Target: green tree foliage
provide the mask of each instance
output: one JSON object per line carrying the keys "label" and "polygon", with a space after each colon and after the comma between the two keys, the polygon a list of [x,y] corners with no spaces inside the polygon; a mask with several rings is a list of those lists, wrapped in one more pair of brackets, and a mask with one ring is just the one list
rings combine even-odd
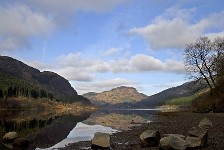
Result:
{"label": "green tree foliage", "polygon": [[46,91],[42,89],[41,91],[40,89],[40,96],[41,98],[46,97],[47,97],[47,92]]}
{"label": "green tree foliage", "polygon": [[31,91],[31,97],[36,98],[40,97],[39,96],[39,92],[33,89]]}
{"label": "green tree foliage", "polygon": [[6,74],[0,73],[0,98],[2,99],[6,99],[6,101],[8,97],[16,97],[20,96],[24,97],[35,98],[35,99],[40,97],[41,98],[48,98],[52,100],[53,99],[53,95],[52,93],[48,93],[44,90],[42,89],[38,86],[23,80],[19,79],[16,78]]}

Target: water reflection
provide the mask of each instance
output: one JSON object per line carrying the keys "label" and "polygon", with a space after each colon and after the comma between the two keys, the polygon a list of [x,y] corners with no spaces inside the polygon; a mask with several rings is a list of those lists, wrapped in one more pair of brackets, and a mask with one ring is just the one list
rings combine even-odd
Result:
{"label": "water reflection", "polygon": [[108,126],[118,130],[129,130],[131,127],[142,124],[143,123],[147,123],[151,121],[153,117],[154,116],[152,115],[161,110],[151,109],[132,109],[114,110],[110,109],[108,110],[102,110],[99,112],[93,113],[87,120],[83,121],[83,123],[90,124],[99,124],[104,126]]}
{"label": "water reflection", "polygon": [[[11,112],[1,111],[0,114],[1,118],[0,125],[0,131],[1,137],[7,132],[12,131],[16,131],[20,137],[25,137],[29,139],[30,143],[30,145],[28,149],[32,150],[36,148],[37,147],[43,148],[47,148],[52,146],[56,144],[66,138],[70,132],[77,124],[77,123],[87,119],[90,115],[90,113],[84,113],[80,115],[68,114],[53,114],[55,115],[50,114],[46,115],[45,112],[39,113],[35,112],[21,112],[15,111]],[[3,146],[1,145],[0,149],[3,149]],[[5,150],[8,147],[4,147]],[[29,114],[31,115],[26,115]]]}
{"label": "water reflection", "polygon": [[[20,137],[25,137],[29,139],[30,143],[29,150],[40,149],[51,149],[55,148],[62,147],[70,143],[81,141],[91,140],[95,132],[99,132],[112,133],[118,131],[124,130],[128,130],[132,127],[140,124],[150,122],[154,113],[159,110],[101,110],[92,114],[88,113],[72,113],[74,114],[67,113],[59,114],[61,113],[42,112],[30,111],[32,112],[22,111],[23,112],[14,111],[8,112],[4,111],[0,111],[0,133],[1,137],[7,132],[12,131],[16,131]],[[8,149],[4,147],[0,145],[0,149]]]}
{"label": "water reflection", "polygon": [[52,121],[52,123],[44,128],[43,128],[37,133],[28,136],[28,139],[30,139],[30,149],[35,149],[36,147],[43,148],[47,148],[52,146],[56,144],[66,138],[70,132],[77,124],[77,123],[86,119],[90,116],[89,115],[77,116],[75,116],[67,114],[67,115],[60,116],[60,117]]}
{"label": "water reflection", "polygon": [[96,132],[111,133],[113,133],[119,131],[111,128],[112,127],[107,127],[100,125],[89,125],[79,122],[71,131],[67,137],[63,140],[55,145],[46,149],[37,148],[36,150],[50,150],[55,149],[61,147],[65,147],[63,146],[70,144],[68,143],[73,143],[81,141],[90,141],[93,137]]}

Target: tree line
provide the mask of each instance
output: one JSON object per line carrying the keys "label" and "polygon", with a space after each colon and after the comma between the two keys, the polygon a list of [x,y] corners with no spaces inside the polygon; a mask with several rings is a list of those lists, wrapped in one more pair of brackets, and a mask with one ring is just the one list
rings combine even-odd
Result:
{"label": "tree line", "polygon": [[54,98],[52,93],[46,91],[35,85],[23,80],[20,80],[11,76],[4,74],[0,73],[0,98],[3,99],[7,100],[8,97],[17,97],[21,96],[21,97],[38,98],[48,98],[52,100]]}

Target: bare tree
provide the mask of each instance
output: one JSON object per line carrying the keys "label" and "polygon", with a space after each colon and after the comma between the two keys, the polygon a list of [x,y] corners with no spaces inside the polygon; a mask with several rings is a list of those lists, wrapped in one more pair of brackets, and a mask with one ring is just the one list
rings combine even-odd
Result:
{"label": "bare tree", "polygon": [[224,63],[223,59],[224,53],[224,38],[219,37],[212,41],[207,37],[201,37],[195,42],[188,45],[187,45],[184,51],[185,65],[186,69],[192,78],[200,79],[202,78],[204,79],[211,90],[218,87],[216,80],[218,76],[223,76],[223,63]]}
{"label": "bare tree", "polygon": [[217,77],[217,84],[220,85],[218,86],[223,88],[224,86],[224,37],[220,38],[222,37],[219,37],[215,39],[215,49],[217,54],[217,58],[215,58],[216,60],[215,59],[216,63]]}

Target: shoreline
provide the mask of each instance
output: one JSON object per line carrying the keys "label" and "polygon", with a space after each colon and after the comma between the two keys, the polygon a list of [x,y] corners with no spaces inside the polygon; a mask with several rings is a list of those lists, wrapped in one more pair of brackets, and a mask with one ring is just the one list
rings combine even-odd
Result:
{"label": "shoreline", "polygon": [[[205,118],[209,119],[213,123],[213,127],[209,130],[208,137],[208,141],[206,147],[201,149],[210,150],[218,150],[224,148],[224,135],[221,133],[224,133],[224,125],[223,127],[224,119],[224,113],[197,113],[186,111],[182,112],[160,112],[154,115],[152,121],[149,123],[144,123],[139,126],[135,126],[130,129],[132,130],[118,132],[111,135],[111,145],[112,149],[119,150],[134,150],[138,149],[147,150],[147,149],[152,150],[159,150],[159,148],[155,147],[141,148],[140,134],[146,130],[156,130],[160,131],[161,136],[164,134],[181,134],[186,136],[191,127],[197,126],[201,119]],[[89,148],[91,147],[91,141],[80,141],[82,142],[72,143],[67,146],[63,148],[58,148],[61,150],[77,150]]]}
{"label": "shoreline", "polygon": [[0,111],[41,111],[49,111],[57,113],[58,112],[62,112],[75,110],[80,111],[85,111],[89,112],[97,110],[98,108],[93,105],[85,105],[79,102],[71,103],[73,104],[59,102],[45,98],[40,98],[36,99],[24,97],[11,97],[6,100],[0,99]]}

